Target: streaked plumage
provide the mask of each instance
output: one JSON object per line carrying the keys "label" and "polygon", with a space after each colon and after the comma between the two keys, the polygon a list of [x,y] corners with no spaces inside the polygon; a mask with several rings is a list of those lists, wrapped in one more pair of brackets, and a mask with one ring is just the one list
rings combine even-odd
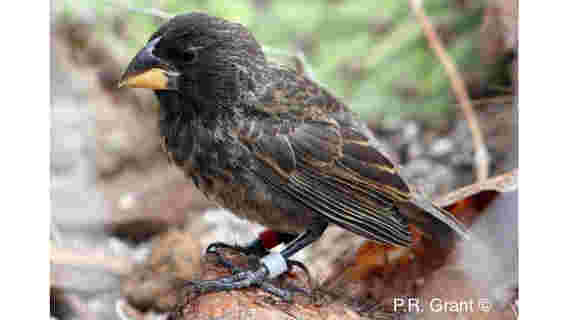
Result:
{"label": "streaked plumage", "polygon": [[[330,222],[372,240],[405,246],[411,245],[411,236],[408,224],[413,223],[432,236],[447,234],[453,230],[465,236],[468,232],[451,214],[437,207],[411,188],[400,174],[400,168],[382,153],[378,142],[364,122],[360,120],[341,102],[320,86],[294,70],[269,62],[251,34],[241,25],[199,13],[176,16],[159,29],[151,38],[152,48],[146,49],[160,60],[156,65],[176,75],[168,84],[168,90],[155,90],[160,103],[160,130],[168,155],[206,195],[237,215],[259,223],[277,231],[299,234],[316,224]],[[130,75],[138,73],[140,61],[134,59],[126,73]]]}

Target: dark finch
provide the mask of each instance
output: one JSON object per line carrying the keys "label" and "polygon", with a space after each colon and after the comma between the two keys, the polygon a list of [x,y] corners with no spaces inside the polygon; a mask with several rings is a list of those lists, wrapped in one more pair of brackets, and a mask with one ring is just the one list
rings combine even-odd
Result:
{"label": "dark finch", "polygon": [[[358,119],[348,107],[310,79],[292,69],[267,61],[262,49],[250,32],[242,25],[200,13],[191,13],[174,17],[155,32],[146,45],[131,62],[121,80],[120,85],[153,89],[161,105],[159,125],[165,149],[170,158],[203,193],[236,215],[261,224],[280,233],[286,246],[281,252],[268,254],[261,258],[260,268],[253,271],[241,271],[230,277],[192,283],[202,291],[218,291],[257,285],[278,295],[287,296],[287,292],[266,283],[265,278],[273,278],[286,271],[288,258],[319,238],[330,222],[372,240],[402,246],[411,245],[410,223],[416,225],[432,239],[448,239],[453,230],[465,238],[469,233],[450,213],[438,207],[411,188],[400,175],[400,169],[382,153],[379,144],[364,122]],[[261,254],[265,252],[252,245],[242,250]]]}

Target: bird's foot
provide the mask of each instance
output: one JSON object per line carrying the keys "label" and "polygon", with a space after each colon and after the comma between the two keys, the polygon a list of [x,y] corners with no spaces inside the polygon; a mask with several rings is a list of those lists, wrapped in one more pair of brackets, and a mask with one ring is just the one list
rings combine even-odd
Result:
{"label": "bird's foot", "polygon": [[[263,247],[261,241],[256,240],[245,246],[232,245],[221,242],[216,242],[212,243],[207,247],[206,252],[208,254],[215,254],[218,260],[218,263],[230,270],[234,274],[242,272],[242,269],[236,266],[223,256],[217,249],[222,248],[233,250],[246,255],[253,255],[258,258],[268,255],[271,252]],[[295,266],[300,267],[306,275],[310,284],[312,285],[312,279],[308,268],[300,261],[290,259],[286,259],[287,266],[287,270],[291,270]]]}
{"label": "bird's foot", "polygon": [[233,275],[242,271],[239,267],[237,267],[222,255],[218,250],[219,248],[233,250],[245,255],[252,255],[259,258],[269,253],[258,241],[254,241],[250,244],[245,246],[233,245],[228,244],[221,242],[216,242],[212,243],[208,246],[206,250],[206,254],[215,254],[219,264],[223,265],[223,266],[231,271]]}
{"label": "bird's foot", "polygon": [[292,292],[286,289],[280,288],[266,281],[269,273],[264,266],[260,266],[256,271],[243,271],[237,272],[233,275],[212,280],[194,280],[186,282],[188,286],[192,286],[198,293],[203,294],[214,292],[227,291],[246,288],[256,286],[269,293],[289,302],[292,301]]}
{"label": "bird's foot", "polygon": [[276,278],[296,266],[304,270],[310,279],[307,268],[302,263],[292,260],[287,260],[279,253],[275,252],[268,254],[261,258],[256,258],[257,262],[255,267],[250,270],[236,266],[216,250],[210,250],[210,248],[227,248],[234,249],[234,246],[224,244],[214,243],[208,247],[207,253],[215,253],[219,263],[230,270],[232,275],[212,280],[194,280],[186,282],[187,286],[191,286],[197,293],[202,294],[213,292],[227,291],[251,287],[255,286],[260,288],[264,291],[291,303],[294,292],[310,295],[308,290],[294,286],[287,288],[280,288],[267,281]]}
{"label": "bird's foot", "polygon": [[258,257],[264,256],[269,252],[263,245],[261,239],[257,239],[244,246],[236,245],[232,245],[221,242],[215,242],[210,244],[206,249],[206,253],[217,253],[217,249],[221,248],[230,249],[241,253],[247,255],[254,255]]}

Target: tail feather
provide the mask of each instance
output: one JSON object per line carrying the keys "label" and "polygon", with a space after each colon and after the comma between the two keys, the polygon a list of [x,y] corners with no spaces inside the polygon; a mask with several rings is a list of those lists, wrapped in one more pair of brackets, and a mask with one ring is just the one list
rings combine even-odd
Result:
{"label": "tail feather", "polygon": [[428,234],[434,239],[438,239],[442,242],[446,242],[447,239],[453,238],[453,234],[459,235],[462,239],[467,240],[471,239],[471,234],[467,227],[462,223],[450,212],[434,204],[425,198],[421,197],[417,197],[410,202],[402,203],[398,204],[399,211],[408,218],[410,222],[416,225],[424,232]]}
{"label": "tail feather", "polygon": [[471,237],[470,232],[466,226],[461,222],[450,212],[436,205],[431,203],[430,207],[423,207],[423,209],[448,226],[464,239],[468,241]]}

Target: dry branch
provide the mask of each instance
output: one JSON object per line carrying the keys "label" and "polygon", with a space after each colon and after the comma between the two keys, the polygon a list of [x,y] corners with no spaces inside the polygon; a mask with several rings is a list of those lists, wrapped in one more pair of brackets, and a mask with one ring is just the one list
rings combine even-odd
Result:
{"label": "dry branch", "polygon": [[93,252],[84,250],[80,251],[72,249],[60,248],[52,245],[50,252],[50,262],[54,264],[61,265],[101,269],[121,276],[129,274],[133,270],[134,263],[125,257],[121,257],[105,255],[97,252]]}
{"label": "dry branch", "polygon": [[422,0],[409,0],[411,7],[421,24],[424,33],[432,50],[433,50],[442,64],[451,82],[451,86],[462,109],[471,131],[475,150],[475,156],[476,174],[478,181],[482,181],[488,178],[489,172],[489,159],[488,152],[484,143],[484,139],[470,99],[464,82],[455,64],[450,56],[445,49],[422,5]]}
{"label": "dry branch", "polygon": [[500,192],[510,192],[518,189],[518,169],[515,169],[499,176],[488,179],[483,182],[470,185],[451,192],[435,200],[435,203],[440,206],[445,207],[486,190],[492,190]]}

